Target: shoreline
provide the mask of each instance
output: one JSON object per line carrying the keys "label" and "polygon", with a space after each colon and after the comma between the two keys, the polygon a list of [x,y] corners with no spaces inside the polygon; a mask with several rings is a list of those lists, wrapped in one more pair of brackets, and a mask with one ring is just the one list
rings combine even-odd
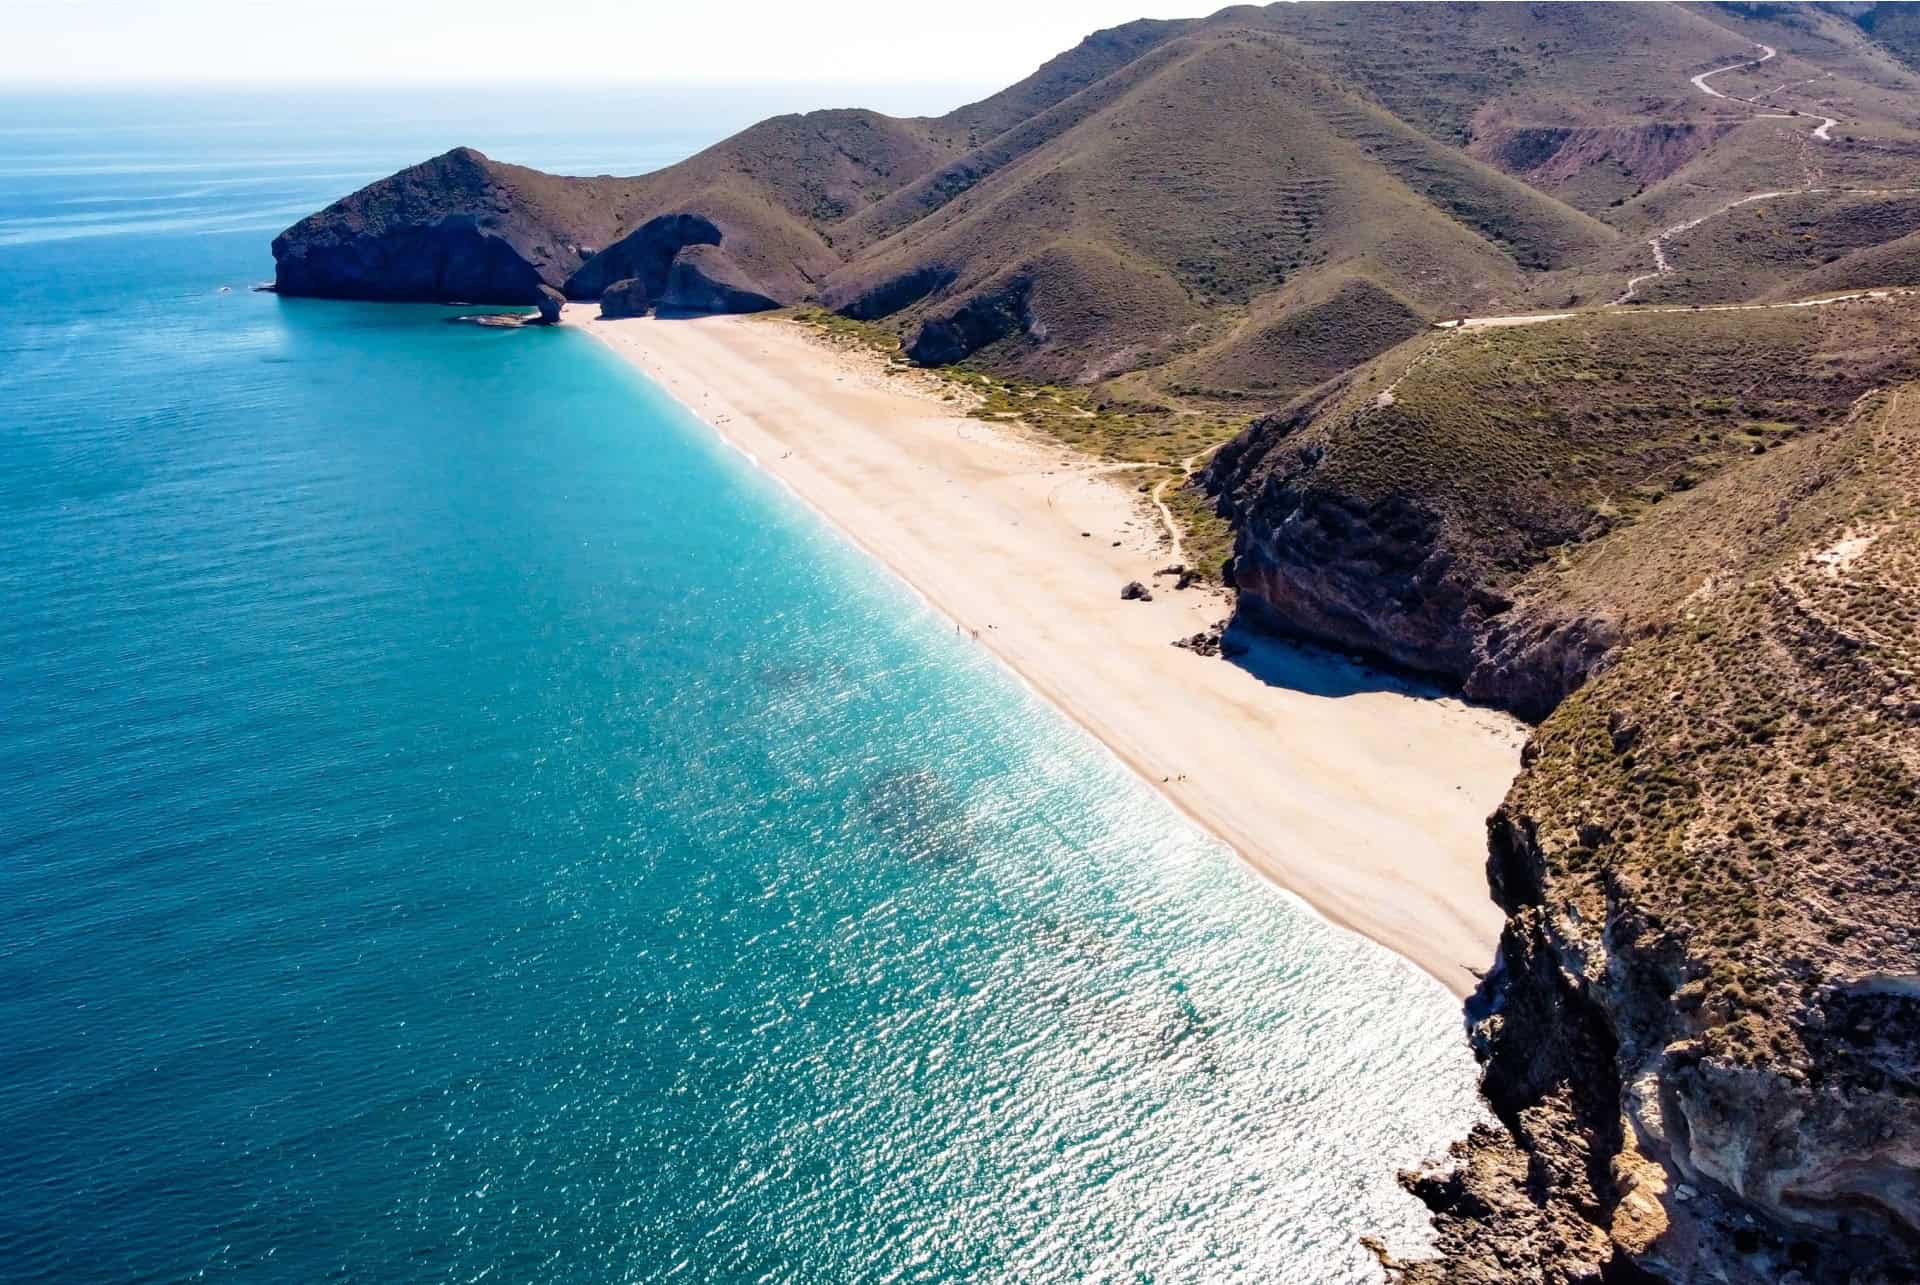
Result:
{"label": "shoreline", "polygon": [[[1167,562],[1163,532],[1144,495],[1112,480],[1113,469],[1059,445],[969,418],[934,379],[830,343],[798,323],[740,316],[602,321],[570,306],[570,319],[625,360],[990,651],[1024,683],[1093,736],[1135,774],[1264,877],[1334,923],[1385,945],[1463,998],[1492,963],[1503,917],[1487,893],[1484,821],[1517,772],[1523,725],[1324,653],[1261,639],[1241,665],[1170,646],[1228,615],[1227,594],[1197,586],[1181,592],[1152,574]],[[1122,601],[1118,589],[1130,579],[1152,587],[1152,602]]]}

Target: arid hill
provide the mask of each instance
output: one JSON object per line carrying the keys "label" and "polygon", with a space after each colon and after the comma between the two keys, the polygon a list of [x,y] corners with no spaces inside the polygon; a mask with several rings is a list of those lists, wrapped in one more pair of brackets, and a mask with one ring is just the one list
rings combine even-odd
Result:
{"label": "arid hill", "polygon": [[[1920,377],[1920,294],[1819,307],[1589,312],[1536,324],[1430,331],[1255,424],[1217,454],[1207,475],[1240,536],[1230,571],[1242,611],[1256,620],[1451,680],[1472,696],[1538,719],[1556,707],[1615,646],[1671,619],[1677,600],[1728,569],[1734,557],[1723,542],[1704,543],[1702,533],[1644,539],[1646,528],[1672,532],[1675,511],[1718,513],[1759,457],[1846,420],[1863,394]],[[1632,557],[1608,557],[1604,550],[1630,540]]]}
{"label": "arid hill", "polygon": [[1920,1278],[1920,901],[1912,864],[1920,839],[1920,383],[1879,386],[1827,426],[1771,446],[1568,559],[1562,611],[1631,599],[1643,612],[1633,637],[1547,718],[1525,751],[1523,771],[1490,824],[1489,880],[1508,917],[1498,969],[1470,1009],[1486,1094],[1501,1122],[1457,1147],[1452,1173],[1407,1178],[1438,1215],[1444,1260],[1403,1265],[1406,1282],[1844,1282],[1883,1285]]}
{"label": "arid hill", "polygon": [[[293,226],[274,243],[285,293],[518,302],[539,282],[591,300],[613,282],[637,278],[667,308],[818,303],[895,331],[916,358],[936,365],[970,358],[1004,373],[1093,385],[1128,374],[1127,393],[1275,403],[1375,355],[1435,318],[1606,303],[1653,261],[1648,238],[1762,187],[1805,192],[1752,219],[1702,227],[1670,242],[1674,271],[1642,287],[1645,300],[1676,298],[1697,285],[1712,300],[1776,295],[1902,254],[1916,195],[1881,192],[1920,166],[1920,78],[1871,29],[1901,22],[1866,6],[1486,5],[1285,4],[1227,9],[1205,20],[1141,21],[1095,35],[998,95],[931,120],[845,110],[772,118],[661,172],[630,179],[551,177],[459,150],[376,184]],[[1690,78],[1758,55],[1763,43],[1781,52],[1759,66],[1719,72],[1705,93]],[[691,245],[702,248],[678,293],[666,285],[674,260]],[[1844,136],[1809,138],[1827,117],[1844,117]]]}

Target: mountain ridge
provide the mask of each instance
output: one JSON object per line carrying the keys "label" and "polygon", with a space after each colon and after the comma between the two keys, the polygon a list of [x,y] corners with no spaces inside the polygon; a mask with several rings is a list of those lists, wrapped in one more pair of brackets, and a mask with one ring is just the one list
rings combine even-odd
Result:
{"label": "mountain ridge", "polygon": [[[664,170],[637,178],[544,176],[481,158],[510,200],[474,211],[475,227],[393,228],[384,239],[437,245],[442,271],[412,280],[336,206],[297,224],[278,239],[283,292],[504,301],[536,280],[585,300],[633,273],[588,260],[657,218],[699,216],[718,238],[627,246],[627,263],[714,243],[745,298],[822,305],[893,329],[914,352],[948,362],[973,356],[1006,373],[1089,384],[1136,372],[1210,397],[1305,389],[1328,374],[1324,339],[1306,336],[1297,354],[1285,338],[1315,324],[1286,316],[1294,298],[1321,298],[1359,279],[1426,319],[1608,300],[1660,193],[1740,183],[1782,128],[1739,101],[1693,92],[1687,77],[1739,59],[1742,39],[1791,30],[1834,67],[1808,78],[1880,111],[1891,92],[1920,82],[1855,22],[1820,11],[1689,6],[1311,5],[1229,8],[1204,19],[1138,21],[1095,33],[1009,89],[936,118],[896,118],[852,108],[773,117]],[[1274,373],[1250,380],[1234,344],[1252,334]],[[1920,148],[1920,117],[1910,111],[1880,146]],[[1380,352],[1368,326],[1345,333],[1354,364]],[[339,204],[397,205],[382,182]],[[1793,52],[1776,61],[1787,72],[1813,66]],[[1740,70],[1715,80],[1741,91]]]}

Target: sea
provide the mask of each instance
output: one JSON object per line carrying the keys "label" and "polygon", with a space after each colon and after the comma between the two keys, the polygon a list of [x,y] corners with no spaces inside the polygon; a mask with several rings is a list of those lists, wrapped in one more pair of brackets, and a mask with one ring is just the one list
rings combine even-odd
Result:
{"label": "sea", "polygon": [[1415,1253],[1427,1222],[1394,1173],[1438,1156],[1480,1116],[1459,1007],[1432,979],[1263,882],[914,594],[587,335],[450,326],[448,308],[287,299],[249,289],[271,276],[270,238],[301,215],[388,171],[458,144],[568,173],[639,172],[673,162],[771,110],[860,100],[797,87],[777,91],[113,92],[0,97],[0,1281],[1364,1282],[1381,1278],[1363,1235]]}

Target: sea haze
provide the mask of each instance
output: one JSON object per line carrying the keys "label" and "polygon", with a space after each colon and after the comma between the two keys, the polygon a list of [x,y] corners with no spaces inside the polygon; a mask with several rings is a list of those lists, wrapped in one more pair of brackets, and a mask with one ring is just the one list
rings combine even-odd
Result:
{"label": "sea haze", "polygon": [[1392,1173],[1442,1151],[1477,1112],[1457,1006],[1437,984],[1261,883],[923,604],[585,335],[447,326],[445,309],[278,299],[246,288],[271,274],[269,237],[300,214],[395,166],[467,141],[506,159],[582,171],[635,171],[679,158],[745,118],[678,123],[578,94],[510,113],[484,94],[440,104],[368,95],[307,100],[11,99],[0,146],[0,944],[0,1279],[162,1278],[1359,1281],[1378,1278],[1359,1235],[1417,1247],[1424,1218]]}

